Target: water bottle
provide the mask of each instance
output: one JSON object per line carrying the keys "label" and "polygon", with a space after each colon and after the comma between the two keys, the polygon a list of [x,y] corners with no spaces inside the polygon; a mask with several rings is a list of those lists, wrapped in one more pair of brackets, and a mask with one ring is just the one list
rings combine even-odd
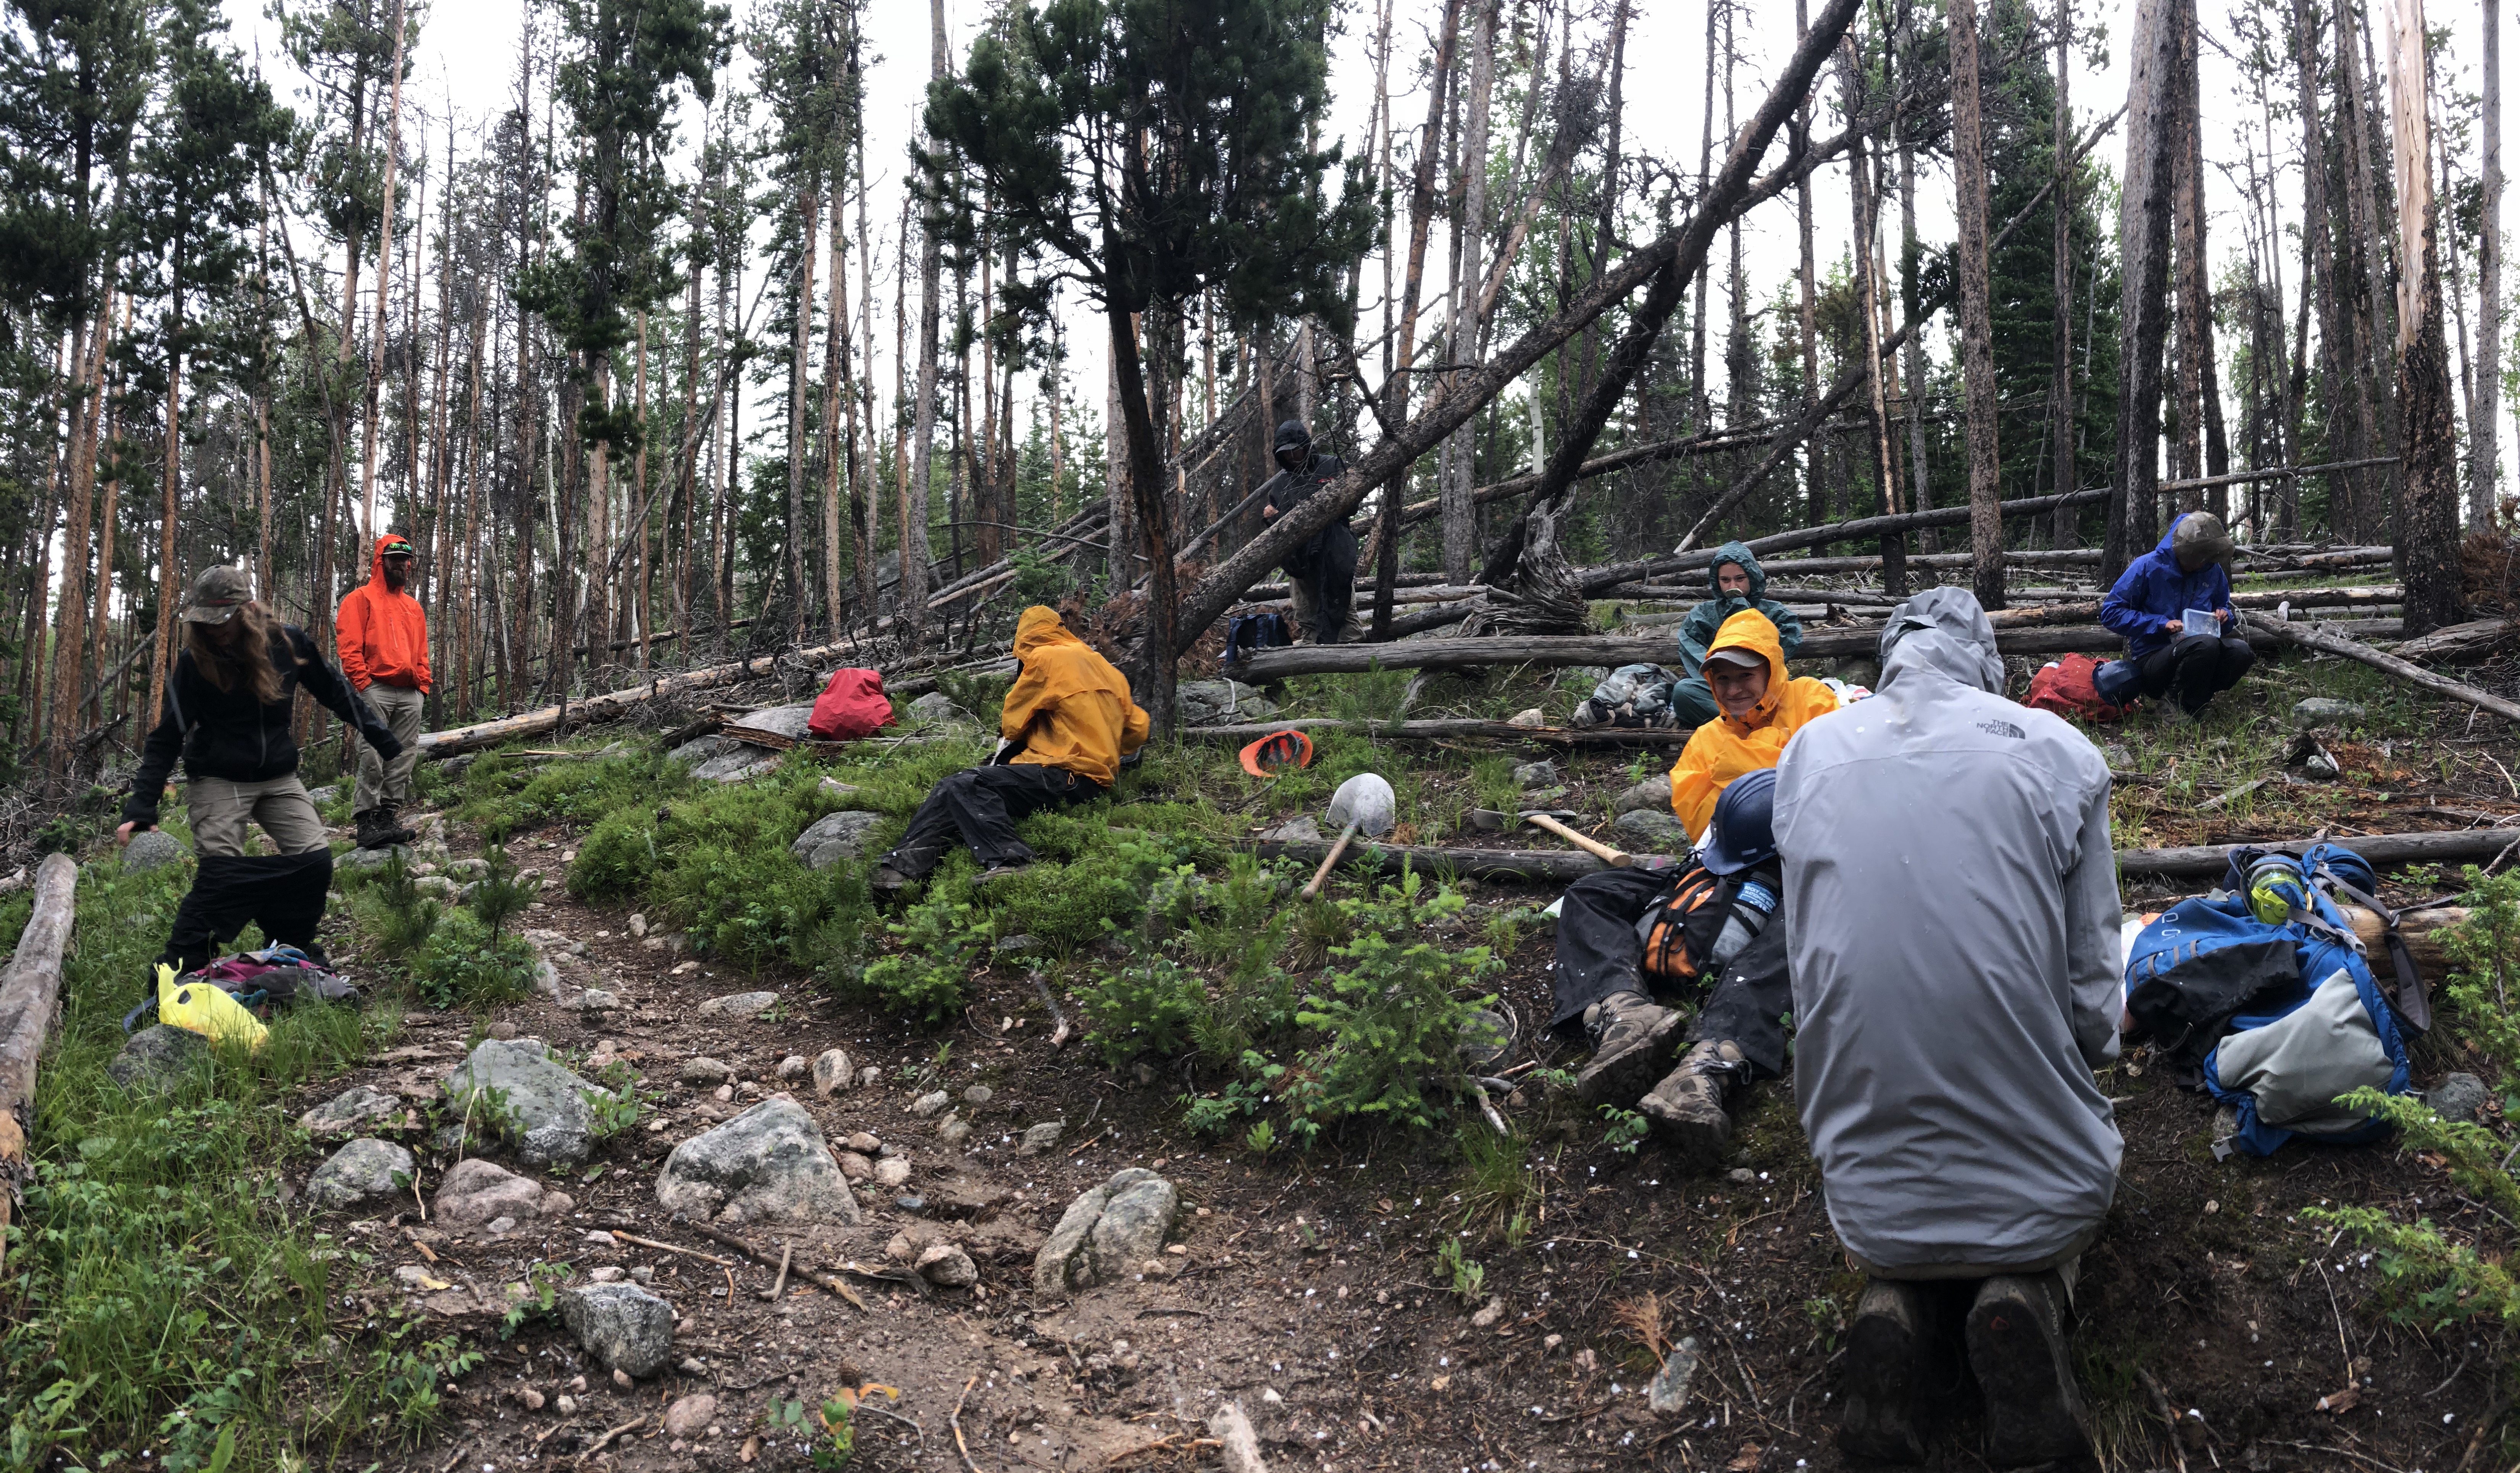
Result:
{"label": "water bottle", "polygon": [[1731,911],[1712,950],[1711,959],[1714,970],[1724,968],[1759,934],[1777,906],[1778,898],[1776,892],[1759,879],[1744,879],[1736,892]]}

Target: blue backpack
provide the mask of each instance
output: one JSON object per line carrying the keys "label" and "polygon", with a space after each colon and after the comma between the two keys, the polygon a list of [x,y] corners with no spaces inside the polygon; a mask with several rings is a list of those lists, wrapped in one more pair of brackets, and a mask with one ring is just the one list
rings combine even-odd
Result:
{"label": "blue backpack", "polygon": [[2408,1094],[2408,1062],[2395,1010],[2374,980],[2358,939],[2317,873],[2326,869],[2365,895],[2376,883],[2359,855],[2323,844],[2305,855],[2289,919],[2271,923],[2252,910],[2246,876],[2263,852],[2235,852],[2229,894],[2180,902],[2141,930],[2129,945],[2126,973],[2128,1011],[2154,1036],[2182,1082],[2202,1089],[2237,1111],[2237,1132],[2214,1145],[2218,1159],[2235,1148],[2267,1156],[2296,1136],[2333,1145],[2365,1143],[2386,1135],[2386,1124],[2334,1103],[2338,1096],[2365,1085],[2395,1095]]}

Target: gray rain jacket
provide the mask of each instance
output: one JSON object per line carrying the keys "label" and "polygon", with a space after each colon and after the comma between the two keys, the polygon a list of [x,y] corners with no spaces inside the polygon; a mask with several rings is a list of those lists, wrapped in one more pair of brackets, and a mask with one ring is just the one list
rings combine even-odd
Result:
{"label": "gray rain jacket", "polygon": [[1964,589],[1935,588],[1898,606],[1882,636],[1883,682],[1878,695],[1814,721],[1795,735],[1778,764],[1774,827],[1784,865],[1796,1041],[1794,1072],[1802,1122],[1824,1180],[1829,1217],[1847,1250],[1868,1271],[1892,1278],[1957,1277],[2056,1267],[2092,1242],[2111,1201],[2123,1143],[2092,1070],[2118,1053],[2119,906],[2104,758],[2065,720],[2004,700],[1993,627]]}

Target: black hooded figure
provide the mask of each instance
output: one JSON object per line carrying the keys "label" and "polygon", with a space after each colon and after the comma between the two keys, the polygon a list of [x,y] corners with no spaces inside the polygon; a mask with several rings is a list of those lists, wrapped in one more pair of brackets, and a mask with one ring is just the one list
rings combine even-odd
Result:
{"label": "black hooded figure", "polygon": [[[1282,565],[1292,589],[1297,625],[1304,636],[1317,645],[1338,644],[1349,621],[1358,553],[1357,539],[1345,516],[1327,525],[1283,559]],[[1272,520],[1329,484],[1345,470],[1344,462],[1332,455],[1315,453],[1310,433],[1299,421],[1287,420],[1277,426],[1273,456],[1281,469],[1264,487],[1263,517]]]}

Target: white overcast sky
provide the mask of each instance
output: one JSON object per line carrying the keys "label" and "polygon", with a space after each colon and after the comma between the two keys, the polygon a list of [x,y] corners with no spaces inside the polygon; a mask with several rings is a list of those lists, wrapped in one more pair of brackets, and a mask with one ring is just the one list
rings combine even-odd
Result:
{"label": "white overcast sky", "polygon": [[[432,141],[443,137],[447,108],[454,111],[459,152],[476,147],[480,126],[512,102],[523,7],[518,0],[430,0],[422,28],[405,127],[427,126]],[[892,242],[907,156],[928,68],[928,7],[918,0],[874,0],[865,22],[872,50],[867,107],[870,171],[877,175],[869,213],[878,233],[877,383],[889,379]],[[1701,5],[1650,0],[1635,7],[1627,51],[1625,130],[1629,151],[1695,167],[1705,67],[1705,12]],[[2237,44],[2225,0],[2206,0],[2203,82],[2209,184],[2209,246],[2217,261],[2241,253],[2240,198],[2213,161],[2235,159],[2257,133],[2256,105],[2238,94],[2240,73],[2211,39]],[[1333,55],[1331,135],[1346,138],[1351,156],[1362,151],[1372,99],[1372,5],[1350,0]],[[1745,117],[1793,48],[1793,11],[1779,0],[1739,7],[1737,106]],[[2081,8],[2077,29],[2107,25],[2110,54],[2105,71],[2077,70],[2072,80],[2074,111],[2086,125],[2123,102],[2129,11],[2103,3]],[[1791,273],[1796,256],[1791,206],[1779,201],[1753,214],[1747,234],[1752,301],[1764,300]],[[2481,9],[2467,0],[2433,0],[2427,20],[2450,30],[2449,53],[2437,63],[2444,91],[2475,92]],[[262,0],[224,0],[240,44],[260,53],[282,100],[305,107],[304,87],[282,52]],[[1441,0],[1396,0],[1394,82],[1416,78]],[[1103,362],[1098,323],[1079,319],[1067,335],[1076,393],[1090,406],[1101,404]],[[1823,261],[1845,251],[1846,217],[1844,172],[1832,168],[1818,186]],[[2287,230],[2299,221],[2298,128],[2276,124],[2275,149],[2288,177],[2280,192]],[[993,5],[980,0],[946,0],[954,56],[959,60]],[[1955,230],[1939,180],[1929,186],[1919,231],[1929,241],[1948,241]],[[1423,116],[1424,97],[1418,92],[1396,101],[1395,115],[1413,129]],[[1604,26],[1600,19],[1578,13],[1578,61]],[[2121,134],[2100,145],[2098,154],[2115,171],[2125,159]],[[1429,253],[1430,277],[1440,274],[1446,254],[1440,227]],[[748,84],[749,64],[739,46],[728,82]],[[2298,292],[2298,255],[2289,253],[2283,267],[2287,292]],[[2508,408],[2499,439],[2507,468],[2515,457]],[[698,116],[694,107],[682,131],[687,151]],[[1939,353],[1947,340],[1940,330],[1927,339]],[[763,413],[746,413],[749,424],[771,424]]]}

